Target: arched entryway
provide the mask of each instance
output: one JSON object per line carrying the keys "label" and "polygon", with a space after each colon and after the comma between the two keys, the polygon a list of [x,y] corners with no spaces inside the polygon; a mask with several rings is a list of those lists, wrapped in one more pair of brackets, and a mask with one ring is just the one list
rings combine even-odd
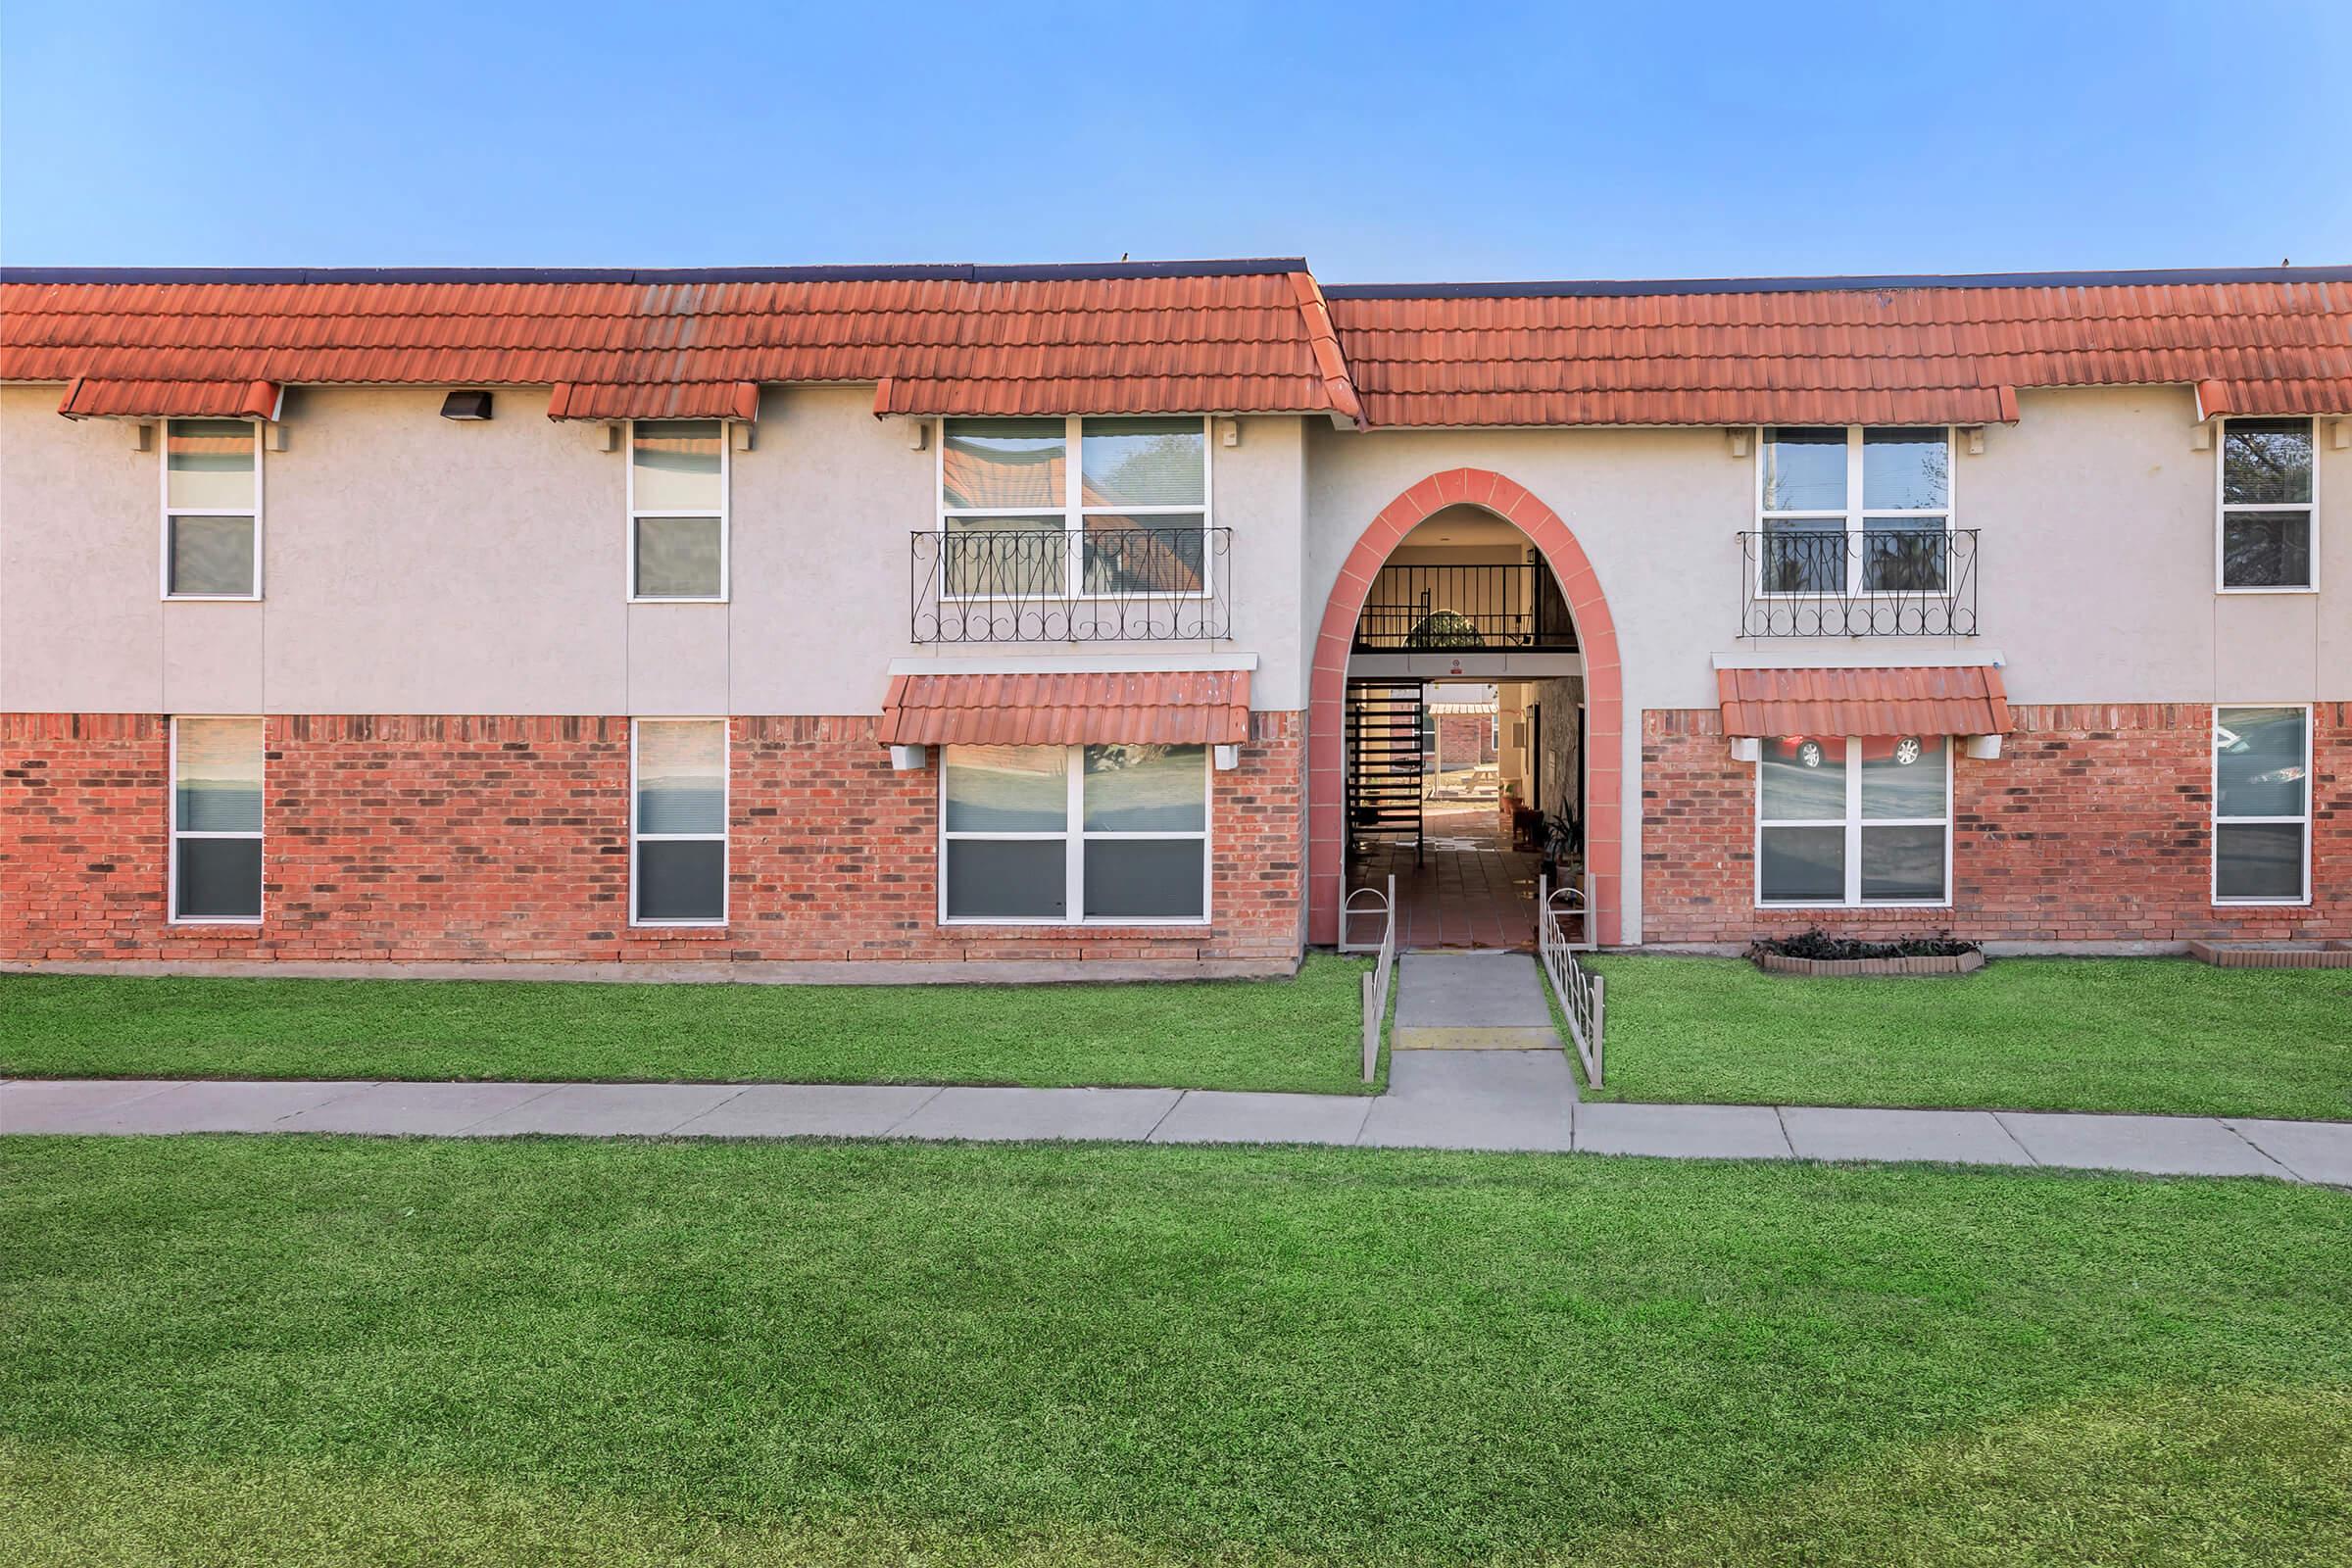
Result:
{"label": "arched entryway", "polygon": [[1544,556],[1571,611],[1583,654],[1587,730],[1584,757],[1588,807],[1585,853],[1595,904],[1594,936],[1604,946],[1622,941],[1623,677],[1614,626],[1596,574],[1578,541],[1558,514],[1520,484],[1489,469],[1455,468],[1426,477],[1396,498],[1366,527],[1340,569],[1323,616],[1313,659],[1309,719],[1309,938],[1319,946],[1337,943],[1346,853],[1345,708],[1349,658],[1359,617],[1383,564],[1406,534],[1445,508],[1467,505],[1485,510],[1515,525]]}

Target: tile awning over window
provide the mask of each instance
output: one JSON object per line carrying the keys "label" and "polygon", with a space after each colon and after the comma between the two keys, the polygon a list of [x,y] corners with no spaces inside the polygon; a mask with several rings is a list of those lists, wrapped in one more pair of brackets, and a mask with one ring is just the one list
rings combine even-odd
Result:
{"label": "tile awning over window", "polygon": [[1250,673],[1246,670],[907,674],[892,676],[878,736],[887,745],[1070,745],[1103,743],[1218,745],[1245,743],[1249,737]]}
{"label": "tile awning over window", "polygon": [[642,382],[617,384],[559,381],[552,389],[547,417],[554,420],[672,419],[758,419],[760,390],[755,381],[729,382]]}
{"label": "tile awning over window", "polygon": [[71,418],[113,417],[234,417],[275,419],[279,411],[281,385],[268,380],[177,380],[111,379],[82,376],[70,381],[57,412]]}
{"label": "tile awning over window", "polygon": [[1986,663],[1971,665],[1719,669],[1717,673],[1724,732],[1731,736],[1874,736],[1902,734],[1970,735],[2006,733],[2012,726],[2000,670]]}

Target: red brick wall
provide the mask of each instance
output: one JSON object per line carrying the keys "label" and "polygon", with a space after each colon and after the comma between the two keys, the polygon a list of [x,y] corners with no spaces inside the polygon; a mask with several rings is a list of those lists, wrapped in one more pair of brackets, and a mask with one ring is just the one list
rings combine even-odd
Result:
{"label": "red brick wall", "polygon": [[2313,905],[2301,908],[2215,906],[2210,901],[2211,707],[2199,705],[2017,707],[2001,759],[1954,760],[1953,907],[1947,909],[1759,910],[1753,901],[1754,766],[1732,763],[1716,710],[1647,710],[1643,715],[1642,935],[1648,943],[1724,943],[1816,926],[1860,936],[1911,934],[1944,928],[1971,939],[2012,941],[2175,942],[2200,939],[2352,938],[2352,703],[2314,705]]}
{"label": "red brick wall", "polygon": [[627,720],[615,717],[279,716],[269,719],[262,925],[172,927],[166,909],[168,725],[149,715],[0,715],[0,958],[252,956],[321,959],[930,958],[1295,956],[1303,934],[1303,715],[1257,712],[1238,769],[1212,774],[1212,924],[1205,929],[940,926],[936,919],[937,767],[894,773],[871,717],[750,717],[733,720],[728,927],[634,933],[627,923]]}

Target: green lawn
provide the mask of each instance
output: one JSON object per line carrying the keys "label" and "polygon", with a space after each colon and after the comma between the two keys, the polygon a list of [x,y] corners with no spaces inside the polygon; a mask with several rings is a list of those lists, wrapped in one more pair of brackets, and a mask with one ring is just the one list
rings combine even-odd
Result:
{"label": "green lawn", "polygon": [[15,1563],[1489,1564],[2342,1564],[2352,1546],[2352,1195],[2268,1183],[2137,1180],[2045,1173],[1421,1154],[1396,1152],[792,1144],[0,1138],[0,1558]]}
{"label": "green lawn", "polygon": [[1606,986],[1606,1100],[2073,1109],[2315,1118],[2352,1118],[2352,972],[2223,970],[2184,959],[1997,959],[1974,975],[1945,978],[1812,979],[1765,974],[1743,959],[1615,955],[1591,960]]}
{"label": "green lawn", "polygon": [[1360,1077],[1360,960],[1311,955],[1295,980],[1026,986],[775,986],[0,976],[0,1076],[676,1080],[1158,1086],[1371,1093]]}

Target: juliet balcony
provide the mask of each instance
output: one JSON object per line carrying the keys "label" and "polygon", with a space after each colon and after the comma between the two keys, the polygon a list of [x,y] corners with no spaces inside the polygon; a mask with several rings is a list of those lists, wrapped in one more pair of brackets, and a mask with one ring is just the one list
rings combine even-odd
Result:
{"label": "juliet balcony", "polygon": [[910,636],[918,644],[1218,641],[1230,637],[1230,528],[1198,526],[1141,527],[960,527],[916,531],[910,538]]}
{"label": "juliet balcony", "polygon": [[1801,523],[1741,532],[1741,638],[1850,637],[1964,637],[1978,634],[1977,596],[1978,531],[1973,529],[1810,526]]}

